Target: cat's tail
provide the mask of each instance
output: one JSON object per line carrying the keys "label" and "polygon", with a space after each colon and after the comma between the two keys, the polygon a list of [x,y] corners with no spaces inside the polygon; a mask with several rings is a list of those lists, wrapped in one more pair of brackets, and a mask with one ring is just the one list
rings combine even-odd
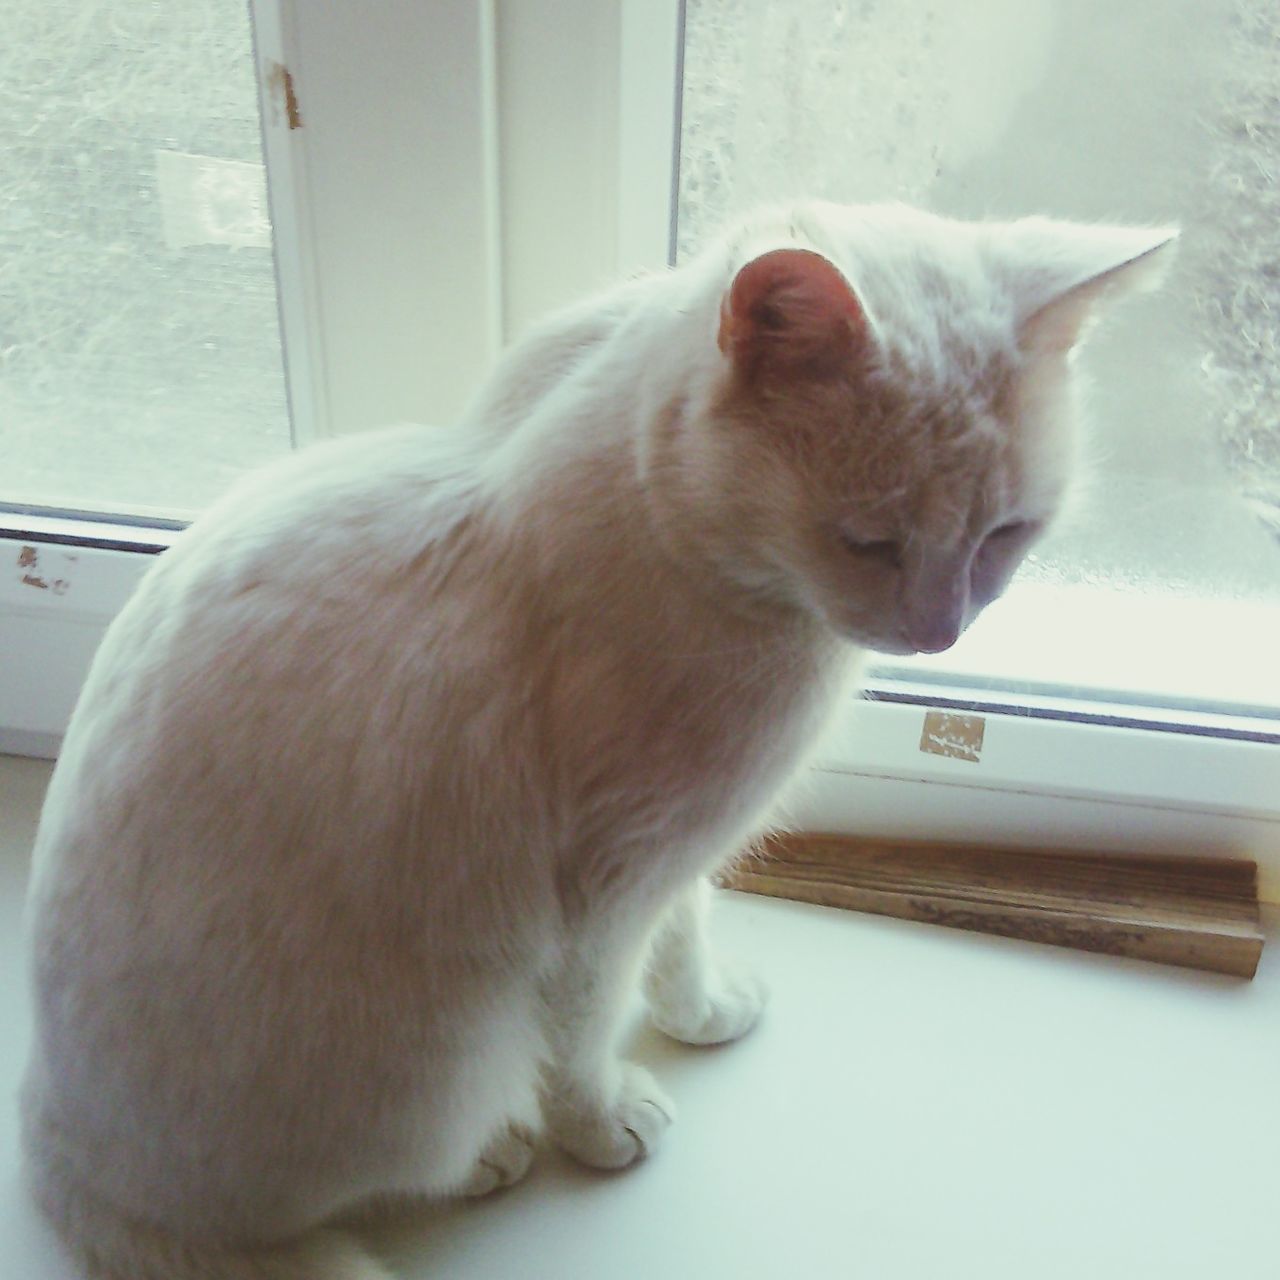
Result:
{"label": "cat's tail", "polygon": [[392,1276],[350,1236],[325,1228],[295,1242],[254,1251],[235,1251],[199,1246],[177,1240],[139,1234],[127,1241],[112,1241],[112,1247],[104,1249],[100,1242],[67,1242],[89,1280],[393,1280]]}
{"label": "cat's tail", "polygon": [[255,1246],[233,1246],[180,1238],[151,1225],[127,1219],[93,1198],[61,1186],[53,1197],[48,1183],[31,1187],[44,1214],[88,1280],[394,1280],[394,1276],[369,1254],[354,1236],[337,1227],[320,1227],[294,1239]]}
{"label": "cat's tail", "polygon": [[323,1225],[292,1238],[256,1245],[223,1244],[181,1236],[126,1214],[79,1179],[66,1156],[58,1127],[43,1114],[34,1090],[28,1083],[23,1098],[23,1176],[29,1194],[88,1280],[395,1280],[345,1229]]}
{"label": "cat's tail", "polygon": [[90,1280],[394,1280],[392,1273],[384,1269],[351,1235],[326,1227],[294,1241],[250,1250],[227,1249],[184,1241],[142,1228],[104,1240],[64,1239]]}

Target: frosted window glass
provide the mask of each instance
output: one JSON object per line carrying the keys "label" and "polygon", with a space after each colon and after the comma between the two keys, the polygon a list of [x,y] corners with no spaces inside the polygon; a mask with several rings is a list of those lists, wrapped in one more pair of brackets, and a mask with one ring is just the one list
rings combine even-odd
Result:
{"label": "frosted window glass", "polygon": [[1172,283],[1160,295],[1131,304],[1085,355],[1096,388],[1091,398],[1096,479],[1083,512],[1038,553],[1025,575],[1042,582],[1167,592],[1207,598],[1278,599],[1280,584],[1280,97],[1280,11],[1271,0],[973,0],[948,6],[929,0],[687,0],[677,253],[692,253],[726,216],[759,203],[806,195],[849,201],[900,199],[961,217],[1032,214],[1181,224],[1184,237]]}
{"label": "frosted window glass", "polygon": [[249,18],[245,0],[6,0],[0,20],[0,350],[0,502],[181,516],[203,507],[240,472],[290,448]]}

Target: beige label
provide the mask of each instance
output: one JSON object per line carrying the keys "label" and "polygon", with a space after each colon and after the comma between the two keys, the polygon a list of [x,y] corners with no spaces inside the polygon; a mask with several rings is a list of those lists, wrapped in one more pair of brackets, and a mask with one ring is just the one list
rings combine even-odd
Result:
{"label": "beige label", "polygon": [[920,751],[972,762],[979,762],[984,739],[985,719],[981,716],[959,714],[934,710],[925,714],[920,745]]}
{"label": "beige label", "polygon": [[223,244],[238,248],[252,247],[271,248],[271,233],[264,166],[256,164],[163,149],[155,151],[162,223],[168,248],[174,252],[192,245]]}

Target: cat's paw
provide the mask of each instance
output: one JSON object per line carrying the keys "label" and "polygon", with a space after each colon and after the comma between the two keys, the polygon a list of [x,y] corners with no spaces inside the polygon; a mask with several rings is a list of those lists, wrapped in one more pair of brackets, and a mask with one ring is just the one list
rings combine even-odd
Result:
{"label": "cat's paw", "polygon": [[611,1170],[624,1168],[652,1153],[674,1116],[674,1105],[648,1071],[633,1064],[621,1063],[618,1085],[608,1105],[584,1105],[565,1100],[548,1098],[543,1105],[551,1137],[567,1152],[581,1162],[592,1167]]}
{"label": "cat's paw", "polygon": [[533,1158],[535,1138],[533,1132],[525,1126],[513,1123],[502,1129],[484,1148],[470,1174],[459,1190],[459,1194],[466,1197],[484,1196],[518,1182],[527,1174]]}
{"label": "cat's paw", "polygon": [[646,991],[652,1021],[657,1028],[678,1041],[689,1045],[706,1046],[724,1043],[740,1038],[756,1025],[767,999],[767,987],[751,974],[730,970],[721,973],[714,988],[708,991],[676,990],[659,982],[648,983]]}

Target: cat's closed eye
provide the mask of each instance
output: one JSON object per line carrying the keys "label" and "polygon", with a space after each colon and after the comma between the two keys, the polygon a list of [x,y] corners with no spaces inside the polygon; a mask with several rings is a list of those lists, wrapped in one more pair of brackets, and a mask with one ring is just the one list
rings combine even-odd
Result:
{"label": "cat's closed eye", "polygon": [[1030,546],[1041,531],[1042,522],[1031,519],[1015,519],[997,526],[988,533],[979,546],[971,567],[971,588],[974,598],[985,604],[1001,593],[1006,587]]}
{"label": "cat's closed eye", "polygon": [[1032,536],[1036,531],[1038,526],[1035,521],[1019,519],[1007,522],[990,531],[986,536],[985,541],[996,541],[1012,542],[1024,537]]}
{"label": "cat's closed eye", "polygon": [[890,539],[863,538],[843,528],[839,532],[840,539],[845,547],[860,558],[887,568],[899,568],[901,563],[901,546],[897,541]]}
{"label": "cat's closed eye", "polygon": [[1027,518],[1019,518],[1002,523],[987,533],[979,546],[978,558],[997,558],[1014,555],[1021,555],[1039,535],[1043,528],[1043,521]]}

